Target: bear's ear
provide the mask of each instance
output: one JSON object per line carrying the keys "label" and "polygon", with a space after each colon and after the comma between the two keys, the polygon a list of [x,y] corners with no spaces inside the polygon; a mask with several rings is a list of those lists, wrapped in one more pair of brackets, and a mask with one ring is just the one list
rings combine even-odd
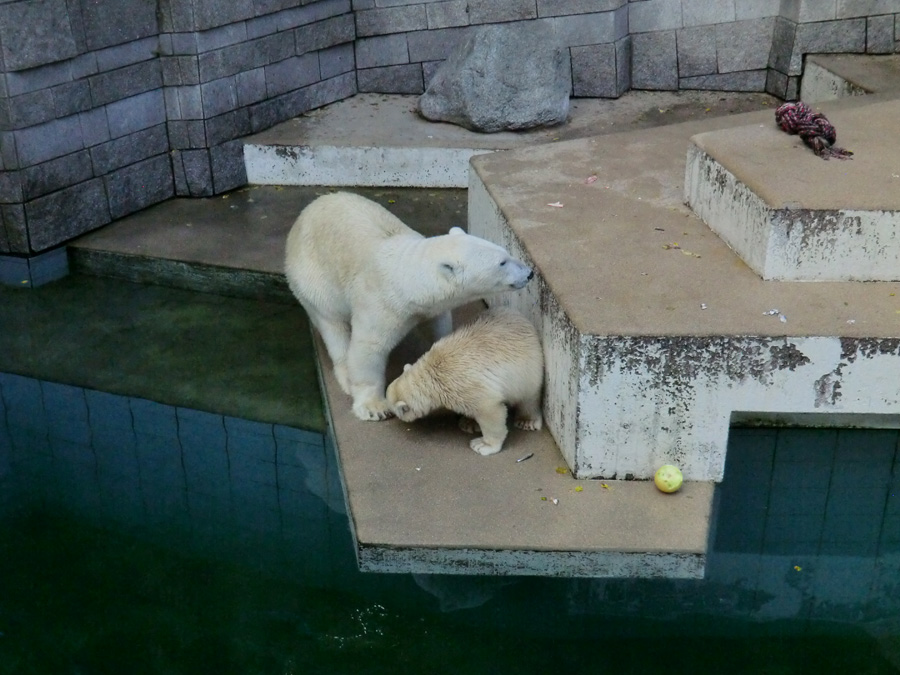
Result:
{"label": "bear's ear", "polygon": [[404,365],[403,370],[404,373],[408,371],[412,366],[412,365],[407,363],[407,364]]}
{"label": "bear's ear", "polygon": [[450,236],[451,235],[458,235],[465,234],[465,232],[462,228],[458,227],[452,227],[449,231]]}
{"label": "bear's ear", "polygon": [[453,264],[444,262],[440,264],[440,269],[443,274],[448,277],[453,277],[456,273],[456,268]]}
{"label": "bear's ear", "polygon": [[402,401],[398,401],[394,407],[397,412],[398,416],[407,415],[410,413],[410,406]]}

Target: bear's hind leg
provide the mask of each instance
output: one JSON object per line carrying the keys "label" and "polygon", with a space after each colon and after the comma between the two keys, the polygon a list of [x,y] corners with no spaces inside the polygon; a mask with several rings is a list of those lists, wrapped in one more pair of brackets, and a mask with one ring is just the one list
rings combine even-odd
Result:
{"label": "bear's hind leg", "polygon": [[507,407],[501,402],[499,403],[487,404],[476,413],[475,420],[481,430],[483,436],[470,441],[470,447],[477,453],[484,456],[495,454],[501,451],[503,443],[507,435]]}
{"label": "bear's hind leg", "polygon": [[311,321],[321,336],[333,365],[335,377],[340,387],[345,394],[351,394],[350,382],[347,365],[347,358],[350,342],[350,326],[346,323],[339,320],[329,319],[311,308],[307,307],[307,312]]}
{"label": "bear's hind leg", "polygon": [[520,403],[516,406],[513,424],[517,428],[529,431],[536,431],[541,429],[543,420],[540,395],[529,400]]}

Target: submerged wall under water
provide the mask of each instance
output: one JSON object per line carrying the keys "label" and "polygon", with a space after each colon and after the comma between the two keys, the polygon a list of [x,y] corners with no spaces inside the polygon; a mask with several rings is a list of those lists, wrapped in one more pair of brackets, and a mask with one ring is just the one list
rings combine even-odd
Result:
{"label": "submerged wall under water", "polygon": [[[358,575],[333,447],[322,434],[166,405],[13,375],[0,374],[0,518],[35,510],[65,514],[91,525],[126,533],[185,551],[264,566],[270,573],[313,587],[344,589],[385,575]],[[755,625],[787,620],[788,630],[805,633],[830,622],[895,635],[900,607],[900,431],[841,429],[733,429],[729,445],[725,479],[719,486],[706,580],[560,580],[419,576],[416,584],[438,599],[443,610],[475,607],[524,585],[546,597],[535,608],[547,611],[546,596],[568,617],[637,617],[678,623],[689,616],[745,621]]]}

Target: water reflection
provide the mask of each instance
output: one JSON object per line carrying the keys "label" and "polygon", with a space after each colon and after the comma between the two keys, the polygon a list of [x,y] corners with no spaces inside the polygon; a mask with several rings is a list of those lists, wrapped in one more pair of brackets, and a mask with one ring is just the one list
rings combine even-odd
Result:
{"label": "water reflection", "polygon": [[254,566],[307,587],[345,591],[350,585],[363,592],[387,588],[393,605],[426,606],[465,618],[467,624],[588,638],[601,621],[604,634],[627,636],[646,630],[646,620],[666,625],[669,632],[727,634],[770,629],[787,634],[822,634],[831,631],[862,631],[881,640],[885,655],[897,654],[900,610],[900,463],[897,431],[735,429],[731,435],[725,479],[717,493],[717,514],[705,580],[584,580],[485,578],[441,576],[395,577],[385,585],[384,575],[360,575],[356,569],[334,451],[322,435],[281,425],[259,423],[11,375],[0,375],[0,508],[7,517],[37,508],[178,549]]}
{"label": "water reflection", "polygon": [[333,452],[321,434],[279,425],[259,423],[12,375],[1,375],[0,384],[3,406],[0,410],[0,477],[6,513],[36,508],[69,514],[90,523],[145,537],[157,542],[204,553],[237,556],[261,564],[290,564],[292,573],[321,585],[335,582],[335,573],[352,565],[344,504]]}

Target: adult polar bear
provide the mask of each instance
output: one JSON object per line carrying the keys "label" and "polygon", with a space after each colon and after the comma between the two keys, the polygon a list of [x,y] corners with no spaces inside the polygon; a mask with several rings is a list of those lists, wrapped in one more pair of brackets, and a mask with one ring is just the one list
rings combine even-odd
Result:
{"label": "adult polar bear", "polygon": [[357,194],[341,192],[317,198],[301,212],[287,237],[285,271],[290,288],[308,314],[322,338],[334,367],[335,376],[343,391],[353,397],[353,413],[362,420],[382,420],[392,415],[385,397],[385,369],[389,353],[416,324],[425,319],[434,319],[436,338],[448,334],[452,327],[449,310],[495,293],[522,288],[533,276],[533,271],[501,247],[453,227],[447,235],[426,238],[417,233],[380,205]]}

